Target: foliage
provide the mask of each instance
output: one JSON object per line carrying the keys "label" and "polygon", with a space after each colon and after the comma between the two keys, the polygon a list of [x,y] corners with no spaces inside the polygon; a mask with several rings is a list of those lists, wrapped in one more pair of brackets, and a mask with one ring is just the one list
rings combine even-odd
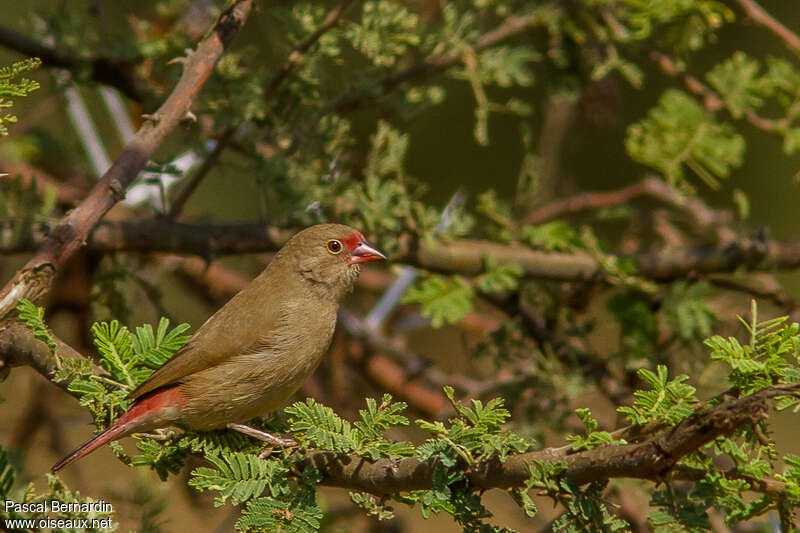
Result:
{"label": "foliage", "polygon": [[668,381],[668,372],[666,366],[658,365],[656,373],[644,368],[638,371],[638,376],[652,388],[646,391],[640,390],[633,393],[636,398],[632,407],[624,406],[620,407],[616,410],[634,424],[643,424],[656,420],[662,420],[673,426],[693,413],[692,404],[697,402],[695,396],[696,388],[684,382],[689,380],[688,375],[680,375],[673,379]]}
{"label": "foliage", "polygon": [[599,424],[591,415],[590,409],[586,408],[581,408],[576,410],[576,414],[581,421],[586,427],[586,435],[569,435],[566,437],[567,441],[572,443],[572,449],[576,451],[591,449],[601,445],[616,444],[626,444],[625,440],[616,440],[608,431],[598,431]]}
{"label": "foliage", "polygon": [[657,106],[650,111],[645,119],[630,126],[626,140],[626,147],[632,158],[661,172],[670,183],[683,185],[687,183],[684,165],[709,186],[715,188],[719,186],[719,179],[727,177],[733,168],[738,167],[742,162],[745,145],[743,138],[728,124],[716,121],[711,114],[686,93],[670,88],[661,97]]}
{"label": "foliage", "polygon": [[44,321],[44,317],[45,311],[43,307],[35,306],[31,301],[24,298],[20,298],[17,306],[17,310],[20,320],[33,332],[36,339],[46,343],[52,354],[56,352],[56,344]]}
{"label": "foliage", "polygon": [[35,180],[26,180],[19,175],[5,177],[0,173],[0,211],[3,215],[0,220],[5,230],[9,232],[8,241],[13,246],[23,246],[34,239],[36,233],[46,227],[52,220],[52,216],[56,203],[57,188],[48,185],[42,186]]}
{"label": "foliage", "polygon": [[[20,78],[19,76],[36,69],[41,65],[41,61],[37,58],[30,58],[24,60],[18,61],[9,66],[0,68],[0,109],[9,109],[14,105],[14,101],[8,98],[23,97],[40,88],[39,82],[26,78]],[[0,136],[8,135],[7,123],[8,124],[17,122],[17,116],[9,113],[2,113],[0,116]]]}
{"label": "foliage", "polygon": [[[35,525],[41,520],[53,521],[54,526],[48,529],[58,533],[65,533],[77,531],[84,531],[88,533],[116,530],[116,526],[109,528],[103,520],[111,517],[110,511],[104,511],[102,506],[93,506],[89,512],[78,512],[62,510],[45,512],[43,503],[55,501],[63,503],[88,504],[98,503],[99,501],[90,497],[85,497],[76,491],[72,491],[56,476],[46,474],[47,488],[43,490],[39,489],[32,482],[24,487],[15,487],[15,470],[12,466],[6,449],[0,445],[0,496],[3,502],[0,514],[4,529],[16,531],[41,529]],[[30,511],[20,512],[8,503],[29,506]],[[87,520],[86,526],[79,520]],[[61,525],[56,525],[60,521]]]}

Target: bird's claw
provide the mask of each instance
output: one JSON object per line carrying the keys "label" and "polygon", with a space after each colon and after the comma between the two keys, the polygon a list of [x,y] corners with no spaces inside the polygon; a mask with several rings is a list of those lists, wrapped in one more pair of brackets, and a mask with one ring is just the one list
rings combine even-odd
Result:
{"label": "bird's claw", "polygon": [[242,424],[236,423],[229,423],[227,427],[234,430],[268,443],[271,445],[269,449],[271,454],[271,449],[277,446],[287,448],[297,446],[298,444],[296,440],[286,437],[279,437],[265,431]]}

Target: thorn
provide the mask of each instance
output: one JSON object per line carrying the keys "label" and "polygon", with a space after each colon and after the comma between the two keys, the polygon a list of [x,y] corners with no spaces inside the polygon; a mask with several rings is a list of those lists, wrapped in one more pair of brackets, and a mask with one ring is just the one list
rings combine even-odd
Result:
{"label": "thorn", "polygon": [[187,48],[184,50],[185,56],[180,56],[172,59],[167,62],[167,64],[184,64],[190,59],[194,52],[191,48]]}
{"label": "thorn", "polygon": [[143,119],[155,122],[159,122],[161,117],[158,113],[154,113],[156,114],[142,114],[141,116]]}
{"label": "thorn", "polygon": [[186,121],[187,120],[191,121],[196,123],[198,120],[196,115],[190,110],[188,110],[185,114],[182,120]]}

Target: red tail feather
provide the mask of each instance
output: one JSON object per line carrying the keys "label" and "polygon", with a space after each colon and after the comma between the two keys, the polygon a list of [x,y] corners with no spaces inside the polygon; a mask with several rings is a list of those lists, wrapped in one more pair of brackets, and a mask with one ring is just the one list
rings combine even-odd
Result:
{"label": "red tail feather", "polygon": [[93,451],[99,447],[111,441],[124,436],[126,426],[115,424],[93,437],[62,459],[51,468],[51,472],[55,473]]}
{"label": "red tail feather", "polygon": [[136,432],[143,432],[168,425],[168,417],[162,416],[166,409],[179,409],[185,402],[176,384],[165,388],[158,389],[141,397],[107,429],[88,440],[57,463],[51,468],[51,472],[55,473],[107,443]]}

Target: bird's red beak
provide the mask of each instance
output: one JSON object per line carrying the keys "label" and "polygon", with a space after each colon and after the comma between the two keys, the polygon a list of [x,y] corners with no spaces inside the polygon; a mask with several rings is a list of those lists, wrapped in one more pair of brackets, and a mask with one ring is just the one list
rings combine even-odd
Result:
{"label": "bird's red beak", "polygon": [[364,240],[359,240],[358,244],[352,251],[350,256],[347,261],[349,265],[382,260],[387,260],[385,255],[379,251],[373,246]]}

